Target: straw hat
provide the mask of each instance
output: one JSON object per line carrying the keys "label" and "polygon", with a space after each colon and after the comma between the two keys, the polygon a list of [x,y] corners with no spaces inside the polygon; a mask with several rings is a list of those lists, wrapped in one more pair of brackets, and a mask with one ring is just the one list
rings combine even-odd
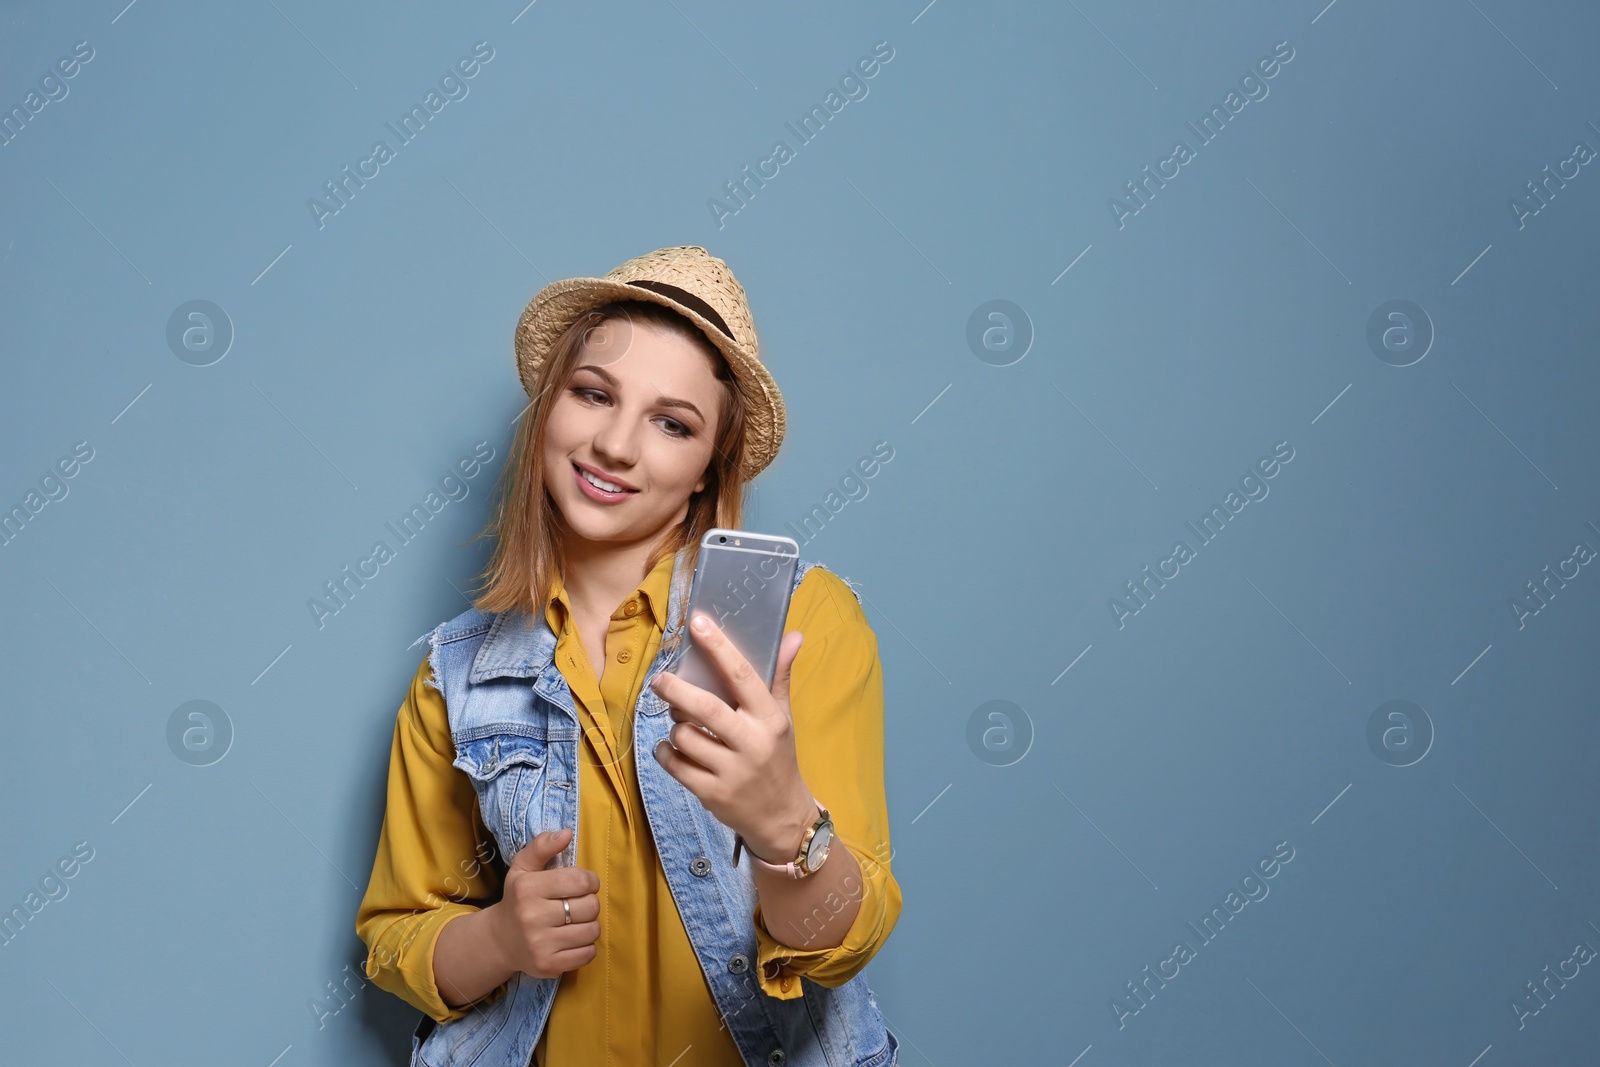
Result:
{"label": "straw hat", "polygon": [[552,345],[578,317],[602,304],[619,300],[644,300],[674,309],[695,324],[727,359],[746,407],[745,453],[742,464],[745,479],[752,479],[774,459],[785,435],[785,409],[778,386],[760,361],[758,342],[745,292],[724,261],[698,246],[678,246],[659,249],[627,261],[600,278],[578,277],[549,283],[530,300],[517,325],[514,342],[518,370],[526,392],[532,397],[537,373]]}

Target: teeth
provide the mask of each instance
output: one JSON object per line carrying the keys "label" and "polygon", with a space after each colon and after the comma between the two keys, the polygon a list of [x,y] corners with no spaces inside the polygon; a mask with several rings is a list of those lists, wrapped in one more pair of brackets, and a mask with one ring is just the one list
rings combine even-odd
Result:
{"label": "teeth", "polygon": [[601,489],[608,492],[624,492],[623,488],[597,478],[584,469],[579,468],[579,473],[592,484]]}

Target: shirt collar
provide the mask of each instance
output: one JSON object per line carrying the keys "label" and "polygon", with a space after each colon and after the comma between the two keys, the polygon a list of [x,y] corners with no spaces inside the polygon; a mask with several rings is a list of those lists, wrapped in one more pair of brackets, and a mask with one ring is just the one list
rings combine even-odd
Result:
{"label": "shirt collar", "polygon": [[[661,559],[623,603],[619,604],[611,618],[620,620],[628,617],[623,613],[628,600],[639,599],[650,613],[653,622],[659,629],[666,630],[669,620],[669,595],[676,555],[668,554]],[[553,633],[559,634],[563,621],[571,616],[572,608],[561,576],[558,572],[553,579],[550,593],[546,601],[546,619]]]}
{"label": "shirt collar", "polygon": [[[473,659],[468,682],[476,685],[498,677],[539,678],[535,689],[549,696],[562,686],[558,671],[551,669],[553,653],[558,637],[546,618],[538,618],[520,609],[495,614],[482,644]],[[664,612],[665,623],[662,644],[667,662],[674,663],[682,650],[682,618],[674,618],[678,600],[690,590],[693,570],[686,565],[691,545],[684,545],[664,564],[670,576],[665,593],[647,600],[653,613]],[[658,699],[648,690],[643,699],[647,702]],[[640,588],[642,593],[649,582],[648,576]]]}

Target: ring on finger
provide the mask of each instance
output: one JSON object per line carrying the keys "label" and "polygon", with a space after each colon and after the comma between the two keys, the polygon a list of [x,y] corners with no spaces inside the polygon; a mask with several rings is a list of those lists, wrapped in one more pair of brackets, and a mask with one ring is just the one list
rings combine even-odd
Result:
{"label": "ring on finger", "polygon": [[569,898],[562,897],[562,901],[565,917],[563,925],[572,923],[572,918],[570,910]]}

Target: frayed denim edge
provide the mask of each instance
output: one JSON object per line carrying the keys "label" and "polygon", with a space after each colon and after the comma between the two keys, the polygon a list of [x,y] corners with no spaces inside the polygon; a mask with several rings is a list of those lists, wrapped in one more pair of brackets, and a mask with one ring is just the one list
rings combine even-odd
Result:
{"label": "frayed denim edge", "polygon": [[442,693],[443,691],[438,681],[439,675],[439,645],[438,636],[445,624],[441,624],[420,636],[409,646],[408,650],[414,649],[425,641],[429,642],[430,647],[428,658],[430,669],[430,675],[424,682]]}

